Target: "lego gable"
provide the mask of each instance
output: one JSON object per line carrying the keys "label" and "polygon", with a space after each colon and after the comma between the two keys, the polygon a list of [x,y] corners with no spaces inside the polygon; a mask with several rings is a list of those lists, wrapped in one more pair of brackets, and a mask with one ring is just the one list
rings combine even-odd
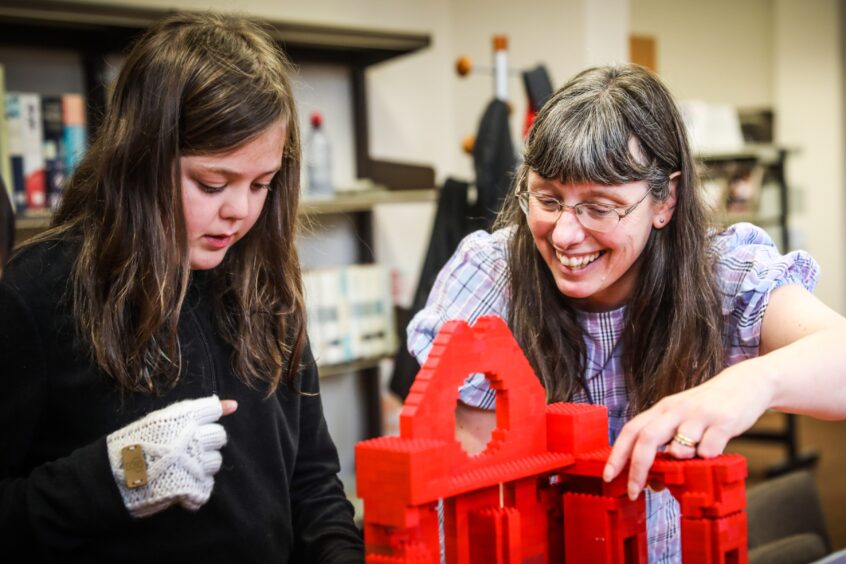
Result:
{"label": "lego gable", "polygon": [[[487,316],[479,319],[473,327],[462,321],[450,321],[443,326],[436,339],[427,361],[418,374],[407,398],[400,419],[400,436],[406,438],[440,440],[449,445],[450,456],[461,462],[459,470],[487,467],[501,461],[546,453],[545,392],[504,321],[498,317]],[[455,410],[459,388],[467,376],[476,372],[485,374],[497,396],[497,425],[485,450],[473,458],[466,454],[455,439]]]}

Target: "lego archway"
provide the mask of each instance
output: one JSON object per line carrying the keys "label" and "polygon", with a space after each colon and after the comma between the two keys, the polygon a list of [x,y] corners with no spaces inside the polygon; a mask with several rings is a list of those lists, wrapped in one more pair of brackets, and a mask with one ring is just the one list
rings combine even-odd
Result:
{"label": "lego archway", "polygon": [[[545,392],[503,320],[497,317],[481,317],[473,327],[462,321],[452,321],[444,325],[435,341],[427,361],[416,377],[400,417],[400,436],[417,439],[431,439],[443,441],[451,451],[449,458],[455,462],[450,469],[452,473],[487,467],[500,461],[530,456],[547,452],[545,417],[539,417],[545,410]],[[462,450],[454,437],[457,390],[468,375],[475,372],[484,373],[497,395],[497,425],[485,450],[473,457]]]}

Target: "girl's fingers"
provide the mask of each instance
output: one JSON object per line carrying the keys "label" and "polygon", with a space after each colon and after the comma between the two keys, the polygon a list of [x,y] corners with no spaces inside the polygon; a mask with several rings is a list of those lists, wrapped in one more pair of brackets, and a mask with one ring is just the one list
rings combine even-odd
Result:
{"label": "girl's fingers", "polygon": [[222,409],[222,416],[230,415],[236,411],[238,406],[237,401],[233,400],[222,400],[220,401]]}

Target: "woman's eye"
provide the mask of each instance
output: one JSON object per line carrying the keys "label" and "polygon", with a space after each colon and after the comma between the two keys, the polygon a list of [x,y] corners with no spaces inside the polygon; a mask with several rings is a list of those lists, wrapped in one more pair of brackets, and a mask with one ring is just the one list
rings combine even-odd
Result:
{"label": "woman's eye", "polygon": [[560,207],[558,199],[547,197],[537,197],[538,203],[543,207],[547,209],[557,209]]}
{"label": "woman's eye", "polygon": [[252,188],[252,189],[256,191],[261,190],[269,190],[270,188],[270,183],[253,183]]}
{"label": "woman's eye", "polygon": [[594,217],[606,217],[614,211],[612,207],[598,204],[588,204],[583,207],[589,214]]}

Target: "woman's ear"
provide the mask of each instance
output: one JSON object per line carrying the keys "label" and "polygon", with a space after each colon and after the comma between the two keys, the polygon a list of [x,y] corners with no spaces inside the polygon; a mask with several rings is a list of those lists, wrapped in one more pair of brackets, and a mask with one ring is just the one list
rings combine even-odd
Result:
{"label": "woman's ear", "polygon": [[675,209],[677,198],[677,190],[678,180],[681,175],[680,171],[674,171],[669,178],[669,192],[667,198],[658,205],[653,220],[653,225],[656,229],[660,229],[667,225],[672,218]]}

